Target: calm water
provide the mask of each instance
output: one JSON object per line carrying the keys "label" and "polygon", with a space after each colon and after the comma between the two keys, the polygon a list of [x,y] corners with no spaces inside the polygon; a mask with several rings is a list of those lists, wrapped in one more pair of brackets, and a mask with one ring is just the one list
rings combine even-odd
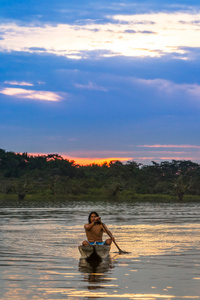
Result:
{"label": "calm water", "polygon": [[[111,204],[94,205],[82,202],[81,204],[70,203],[63,208],[0,208],[0,300],[18,299],[22,300],[37,299],[119,299],[200,299],[200,203],[191,203],[175,204],[169,203]],[[113,233],[119,246],[124,250],[132,252],[126,255],[118,255],[116,247],[112,245],[110,257],[96,266],[89,265],[85,260],[81,260],[77,247],[85,237],[83,226],[87,221],[88,213],[92,210],[96,210]]]}

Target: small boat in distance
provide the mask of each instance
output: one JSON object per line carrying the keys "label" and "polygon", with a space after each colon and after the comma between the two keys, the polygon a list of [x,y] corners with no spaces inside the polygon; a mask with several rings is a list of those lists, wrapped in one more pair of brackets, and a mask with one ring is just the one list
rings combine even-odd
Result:
{"label": "small boat in distance", "polygon": [[82,245],[77,248],[79,249],[81,256],[81,258],[84,258],[88,260],[100,260],[100,261],[105,258],[109,256],[110,246],[108,245],[96,245],[82,246]]}

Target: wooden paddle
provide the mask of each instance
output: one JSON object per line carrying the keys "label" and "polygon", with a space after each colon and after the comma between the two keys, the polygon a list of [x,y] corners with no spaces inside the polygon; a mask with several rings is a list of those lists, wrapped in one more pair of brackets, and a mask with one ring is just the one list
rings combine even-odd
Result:
{"label": "wooden paddle", "polygon": [[[101,221],[100,219],[99,222],[102,226],[105,231],[112,240],[112,236],[104,225]],[[120,249],[120,248],[114,240],[113,239],[114,244],[115,244],[119,251],[119,254],[124,254],[122,253],[127,254],[130,253],[125,251],[124,251]]]}

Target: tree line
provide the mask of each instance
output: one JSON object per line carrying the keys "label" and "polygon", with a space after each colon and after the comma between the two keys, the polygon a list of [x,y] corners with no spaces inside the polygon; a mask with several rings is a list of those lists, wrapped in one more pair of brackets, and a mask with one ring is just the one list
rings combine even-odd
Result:
{"label": "tree line", "polygon": [[79,195],[83,194],[88,195],[105,195],[114,197],[121,194],[125,195],[150,194],[176,195],[181,201],[185,194],[194,195],[200,195],[200,165],[189,160],[181,160],[163,161],[159,163],[152,161],[152,165],[144,165],[131,160],[124,164],[119,161],[112,161],[101,165],[95,164],[84,166],[76,164],[75,161],[70,161],[57,154],[53,154],[33,156],[26,153],[19,154],[19,153],[10,152],[0,149],[0,193],[5,194],[17,194],[19,199],[24,199],[27,194],[38,194],[46,196],[51,195]]}

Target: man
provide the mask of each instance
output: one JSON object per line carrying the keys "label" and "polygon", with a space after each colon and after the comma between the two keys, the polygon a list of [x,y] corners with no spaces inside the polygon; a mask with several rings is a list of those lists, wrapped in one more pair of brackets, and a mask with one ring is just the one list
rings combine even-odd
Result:
{"label": "man", "polygon": [[[85,246],[98,244],[96,245],[111,245],[112,241],[114,241],[115,240],[111,233],[107,228],[105,224],[101,225],[101,219],[99,216],[97,212],[91,212],[88,218],[88,223],[84,225],[85,230],[87,238],[87,241],[83,241],[82,245]],[[103,232],[109,233],[109,236],[112,238],[107,239],[103,242],[102,238],[103,234]],[[105,230],[104,228],[105,226]]]}

